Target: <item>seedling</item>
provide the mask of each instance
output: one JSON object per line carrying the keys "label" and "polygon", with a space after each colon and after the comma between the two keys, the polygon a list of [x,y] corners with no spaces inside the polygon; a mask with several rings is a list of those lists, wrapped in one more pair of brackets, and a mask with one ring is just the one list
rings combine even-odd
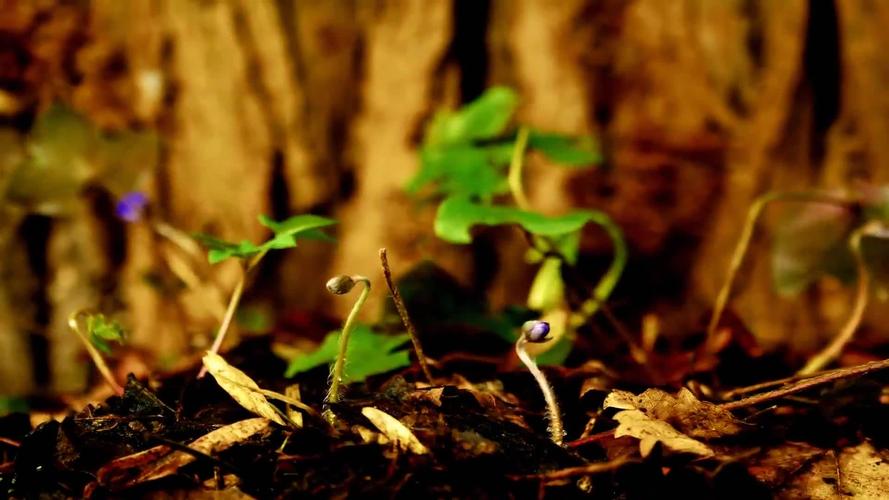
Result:
{"label": "seedling", "polygon": [[[296,248],[298,239],[331,239],[320,229],[336,223],[334,220],[314,215],[295,215],[285,221],[277,222],[264,215],[259,216],[259,223],[273,231],[273,237],[259,246],[247,240],[237,243],[232,243],[204,234],[194,235],[197,240],[209,249],[208,260],[213,264],[232,258],[238,259],[241,265],[241,275],[233,291],[220,326],[209,352],[216,354],[221,347],[241,299],[247,279],[266,254],[271,250]],[[197,377],[201,378],[207,373],[207,368],[203,367]]]}
{"label": "seedling", "polygon": [[889,197],[885,190],[868,188],[857,193],[844,195],[822,192],[771,192],[760,196],[750,207],[739,239],[731,258],[726,278],[718,294],[708,326],[706,348],[710,347],[714,341],[720,318],[728,303],[734,280],[742,264],[753,235],[756,223],[768,205],[778,201],[803,203],[812,209],[795,218],[796,225],[781,229],[774,246],[772,270],[776,287],[782,293],[798,293],[822,274],[833,274],[845,280],[857,277],[857,287],[852,312],[838,333],[827,347],[811,358],[799,374],[810,375],[822,369],[838,357],[844,347],[852,338],[860,322],[867,303],[872,270],[881,266],[875,259],[868,259],[861,248],[863,237],[886,238],[883,222],[889,219],[887,211]]}
{"label": "seedling", "polygon": [[564,432],[560,412],[555,394],[542,371],[538,367],[535,361],[526,350],[526,344],[531,343],[543,343],[552,339],[548,337],[550,330],[549,323],[542,321],[528,321],[523,325],[521,333],[516,343],[515,349],[519,358],[528,369],[541,389],[547,406],[547,417],[549,424],[549,430],[552,441],[561,447],[564,436]]}
{"label": "seedling", "polygon": [[342,382],[347,353],[349,337],[356,318],[361,308],[367,299],[372,285],[367,277],[359,275],[348,276],[342,275],[330,279],[325,286],[329,292],[336,295],[343,295],[348,293],[359,283],[365,285],[347,317],[339,336],[337,356],[330,375],[330,385],[328,393],[325,399],[325,403],[337,403],[340,399],[340,386]]}
{"label": "seedling", "polygon": [[123,330],[118,323],[107,319],[101,314],[92,314],[82,310],[70,315],[68,321],[69,328],[78,336],[106,383],[117,396],[123,395],[124,389],[118,384],[100,352],[110,353],[109,341],[122,342],[124,335]]}
{"label": "seedling", "polygon": [[[529,260],[541,264],[528,296],[528,306],[554,319],[554,338],[568,337],[565,330],[575,328],[588,320],[612,292],[626,263],[626,248],[621,231],[605,213],[591,210],[579,210],[560,216],[549,216],[533,211],[523,186],[522,173],[526,150],[537,150],[554,162],[565,166],[579,168],[588,167],[602,161],[592,137],[575,137],[541,132],[524,126],[510,132],[509,125],[517,105],[517,95],[509,89],[496,86],[459,111],[439,113],[428,127],[421,153],[421,169],[407,187],[409,193],[418,194],[423,190],[430,191],[432,196],[442,200],[436,213],[435,234],[450,243],[464,244],[472,242],[471,228],[478,225],[518,225],[526,234],[532,250]],[[579,248],[580,230],[589,222],[600,225],[612,240],[615,251],[611,265],[592,292],[591,297],[570,315],[564,295],[563,267],[575,265]],[[495,202],[497,198],[511,192],[515,206]]]}

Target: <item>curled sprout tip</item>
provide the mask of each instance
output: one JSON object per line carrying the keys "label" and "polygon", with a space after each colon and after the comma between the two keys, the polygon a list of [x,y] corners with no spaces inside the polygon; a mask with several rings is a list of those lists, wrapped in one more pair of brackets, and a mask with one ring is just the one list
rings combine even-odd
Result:
{"label": "curled sprout tip", "polygon": [[547,321],[532,320],[524,323],[522,327],[522,335],[528,342],[535,343],[541,343],[546,342],[551,339],[547,337],[550,332],[550,326]]}
{"label": "curled sprout tip", "polygon": [[356,284],[356,280],[347,275],[341,275],[332,278],[326,282],[326,287],[329,292],[336,295],[342,295],[347,293],[353,289]]}

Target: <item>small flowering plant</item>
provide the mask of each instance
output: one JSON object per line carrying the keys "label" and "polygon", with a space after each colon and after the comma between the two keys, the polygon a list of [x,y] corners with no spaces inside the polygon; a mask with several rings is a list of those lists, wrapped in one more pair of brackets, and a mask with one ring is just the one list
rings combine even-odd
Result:
{"label": "small flowering plant", "polygon": [[142,219],[149,204],[149,199],[145,193],[138,191],[135,191],[124,194],[118,201],[115,206],[115,216],[124,221],[130,223],[137,222]]}
{"label": "small flowering plant", "polygon": [[[536,130],[522,126],[510,127],[518,101],[517,94],[508,88],[494,87],[460,110],[440,112],[427,128],[420,154],[421,168],[407,186],[407,192],[418,196],[424,194],[440,201],[433,227],[437,236],[450,243],[465,244],[472,242],[471,230],[477,226],[515,225],[525,232],[532,247],[527,260],[540,265],[528,295],[528,306],[552,322],[558,353],[551,361],[561,363],[571,350],[570,333],[594,314],[615,288],[626,262],[627,252],[621,230],[604,212],[592,210],[576,210],[560,216],[548,216],[533,210],[525,193],[522,180],[524,158],[528,150],[537,151],[554,163],[573,168],[587,168],[602,161],[594,138],[587,136],[575,137]],[[582,227],[589,223],[599,225],[613,242],[615,253],[611,265],[595,287],[590,298],[574,311],[569,311],[564,294],[563,268],[576,264]],[[503,199],[506,194],[511,194],[512,204]]]}

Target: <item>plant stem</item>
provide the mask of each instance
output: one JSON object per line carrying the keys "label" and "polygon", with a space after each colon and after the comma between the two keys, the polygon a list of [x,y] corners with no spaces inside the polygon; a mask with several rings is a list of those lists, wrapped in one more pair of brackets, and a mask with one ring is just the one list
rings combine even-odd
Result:
{"label": "plant stem", "polygon": [[758,197],[750,207],[746,216],[740,237],[737,243],[731,258],[726,278],[718,293],[714,307],[707,329],[705,345],[709,346],[713,339],[722,314],[728,302],[733,282],[740,268],[749,245],[751,241],[756,223],[764,209],[770,202],[777,201],[824,203],[843,206],[850,206],[850,201],[843,197],[826,193],[806,192],[787,192],[780,191],[767,193]]}
{"label": "plant stem", "polygon": [[872,372],[889,368],[889,358],[852,367],[833,370],[803,380],[782,388],[749,397],[736,401],[721,404],[720,407],[727,410],[733,410],[758,404],[783,397],[821,385],[843,379],[865,375]]}
{"label": "plant stem", "polygon": [[69,316],[68,323],[69,328],[74,331],[85,347],[88,353],[105,381],[115,394],[119,396],[123,395],[124,390],[117,382],[101,354],[92,343],[87,336],[81,329],[80,318],[86,312],[81,310],[73,313]]}
{"label": "plant stem", "polygon": [[581,325],[594,315],[611,294],[617,284],[626,264],[628,256],[627,246],[620,227],[616,225],[612,219],[602,212],[593,212],[592,222],[600,226],[607,234],[611,240],[614,248],[614,256],[609,267],[598,283],[593,291],[592,296],[581,305],[578,312],[572,316],[572,325],[576,327]]}
{"label": "plant stem", "polygon": [[870,276],[863,258],[860,245],[862,237],[872,231],[879,226],[879,222],[874,221],[856,229],[849,238],[849,247],[854,257],[856,264],[858,282],[852,312],[836,337],[821,351],[810,359],[797,375],[810,375],[821,370],[837,358],[841,353],[846,344],[852,339],[860,323],[868,301],[869,292]]}
{"label": "plant stem", "polygon": [[340,399],[340,394],[339,390],[342,380],[347,352],[348,340],[350,334],[355,320],[361,308],[367,299],[371,288],[371,284],[368,278],[356,275],[351,277],[354,281],[363,283],[364,287],[359,297],[353,306],[344,324],[338,340],[338,354],[333,368],[331,372],[331,384],[327,395],[325,399],[325,403],[337,403]]}
{"label": "plant stem", "polygon": [[514,148],[509,167],[508,176],[508,183],[513,197],[518,207],[523,210],[529,210],[530,204],[524,190],[522,181],[524,158],[527,146],[529,135],[529,129],[526,127],[520,127],[518,131]]}
{"label": "plant stem", "polygon": [[[267,251],[262,251],[252,257],[242,269],[242,273],[233,291],[223,319],[209,352],[217,354],[222,346],[225,336],[233,320],[236,311],[242,297],[246,282],[250,272],[256,267]],[[207,372],[206,366],[201,368],[197,378],[199,379],[203,378]]]}
{"label": "plant stem", "polygon": [[393,282],[391,271],[388,261],[386,248],[380,248],[379,253],[384,277],[399,315],[410,337],[421,369],[428,383],[433,384],[434,382],[416,330],[412,322],[409,317],[405,304],[398,289]]}
{"label": "plant stem", "polygon": [[547,417],[549,421],[549,431],[553,442],[561,446],[564,438],[564,431],[559,408],[555,394],[542,371],[538,367],[535,361],[530,357],[525,348],[527,341],[524,335],[521,335],[517,341],[515,349],[519,358],[528,369],[542,390],[547,407]]}

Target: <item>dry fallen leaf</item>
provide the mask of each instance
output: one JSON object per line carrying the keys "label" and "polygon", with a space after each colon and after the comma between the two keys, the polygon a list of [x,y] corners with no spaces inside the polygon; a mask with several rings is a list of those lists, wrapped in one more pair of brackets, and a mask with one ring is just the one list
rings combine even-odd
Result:
{"label": "dry fallen leaf", "polygon": [[416,454],[427,454],[429,451],[414,435],[408,428],[397,419],[382,411],[373,407],[366,407],[362,409],[362,414],[384,435],[399,448],[405,451],[409,451]]}
{"label": "dry fallen leaf", "polygon": [[[97,473],[97,480],[101,485],[113,490],[118,490],[170,475],[174,473],[180,468],[196,460],[195,455],[181,451],[170,452],[170,446],[160,445],[141,452],[116,459],[101,467]],[[269,420],[264,418],[252,418],[221,427],[189,443],[188,447],[203,454],[214,455],[269,428]],[[132,475],[133,470],[137,471],[136,476]]]}
{"label": "dry fallen leaf", "polygon": [[639,445],[640,454],[646,458],[657,442],[661,442],[666,447],[676,452],[689,453],[704,456],[713,455],[713,451],[705,444],[681,433],[664,421],[652,418],[639,410],[625,410],[617,413],[614,417],[619,423],[614,435],[617,438],[625,436],[629,436],[640,440]]}
{"label": "dry fallen leaf", "polygon": [[742,429],[740,422],[736,420],[730,412],[711,403],[698,400],[688,389],[682,388],[675,397],[659,389],[649,389],[637,396],[625,391],[614,390],[605,399],[602,407],[629,410],[637,409],[654,419],[666,422],[688,436],[699,439],[713,439],[739,433]]}
{"label": "dry fallen leaf", "polygon": [[287,425],[275,407],[271,405],[261,393],[259,385],[243,372],[227,363],[220,355],[208,351],[203,358],[203,364],[214,378],[220,387],[224,390],[239,404],[247,410],[281,425]]}
{"label": "dry fallen leaf", "polygon": [[[296,426],[301,428],[303,425],[303,417],[301,412],[296,410],[292,405],[287,405],[287,416]],[[299,402],[301,400],[301,396],[299,384],[293,384],[285,388],[285,396]]]}
{"label": "dry fallen leaf", "polygon": [[829,451],[806,467],[787,487],[776,494],[776,498],[837,499],[875,499],[886,498],[889,487],[889,454],[882,450],[876,450],[870,442],[864,442],[856,446],[843,449],[838,456],[835,452]]}

